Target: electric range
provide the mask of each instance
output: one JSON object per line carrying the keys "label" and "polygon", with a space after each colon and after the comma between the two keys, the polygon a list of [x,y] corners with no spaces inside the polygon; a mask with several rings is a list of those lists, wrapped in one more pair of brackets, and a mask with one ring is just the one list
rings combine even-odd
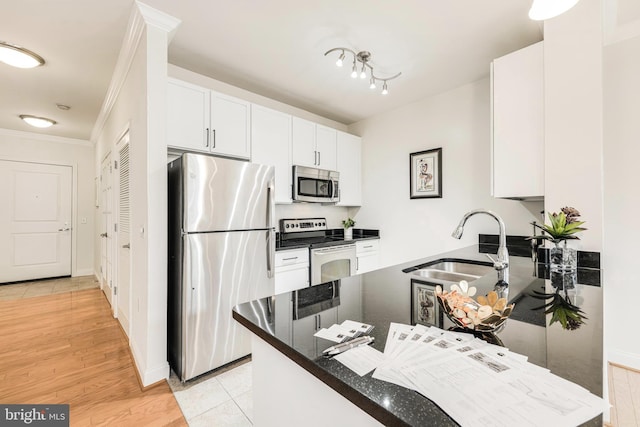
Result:
{"label": "electric range", "polygon": [[353,240],[345,241],[342,229],[335,232],[328,230],[325,218],[308,218],[306,219],[281,219],[280,224],[280,248],[298,246],[303,244],[309,247],[310,271],[310,285],[315,285],[354,275],[356,271],[356,246]]}
{"label": "electric range", "polygon": [[280,230],[278,244],[278,248],[284,248],[302,246],[307,246],[314,248],[332,246],[344,244],[344,234],[342,230],[328,230],[326,218],[308,218],[304,219],[280,219]]}

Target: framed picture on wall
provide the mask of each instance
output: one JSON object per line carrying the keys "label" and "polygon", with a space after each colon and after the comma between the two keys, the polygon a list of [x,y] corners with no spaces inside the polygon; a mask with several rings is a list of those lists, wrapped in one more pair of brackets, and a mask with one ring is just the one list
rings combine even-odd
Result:
{"label": "framed picture on wall", "polygon": [[430,326],[442,327],[443,321],[443,314],[438,303],[434,284],[415,279],[411,279],[411,321],[412,325],[419,324]]}
{"label": "framed picture on wall", "polygon": [[442,148],[438,148],[410,154],[410,199],[427,198],[442,198]]}

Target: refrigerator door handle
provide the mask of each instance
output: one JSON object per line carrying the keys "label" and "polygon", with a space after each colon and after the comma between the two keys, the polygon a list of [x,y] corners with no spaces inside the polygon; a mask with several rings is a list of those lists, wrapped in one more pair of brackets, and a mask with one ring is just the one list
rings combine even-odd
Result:
{"label": "refrigerator door handle", "polygon": [[274,271],[273,267],[275,263],[275,228],[273,222],[273,208],[275,203],[274,199],[275,195],[273,184],[271,182],[267,187],[267,226],[268,229],[267,234],[267,277],[270,278],[274,277]]}

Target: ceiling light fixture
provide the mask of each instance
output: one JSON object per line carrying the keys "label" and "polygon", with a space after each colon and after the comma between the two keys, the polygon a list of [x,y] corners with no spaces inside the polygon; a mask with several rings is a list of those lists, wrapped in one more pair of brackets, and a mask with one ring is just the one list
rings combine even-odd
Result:
{"label": "ceiling light fixture", "polygon": [[45,61],[42,57],[31,51],[21,47],[4,42],[0,42],[0,61],[12,66],[20,68],[32,68],[43,65]]}
{"label": "ceiling light fixture", "polygon": [[579,0],[534,0],[529,12],[529,18],[537,21],[550,19],[559,15],[567,11],[576,5]]}
{"label": "ceiling light fixture", "polygon": [[[353,56],[353,61],[351,77],[355,79],[359,75],[361,79],[365,79],[367,77],[366,70],[368,67],[370,71],[370,83],[369,87],[372,89],[376,89],[376,82],[383,82],[383,87],[382,94],[384,95],[388,94],[388,90],[387,81],[392,80],[400,76],[402,73],[400,72],[392,76],[384,78],[376,76],[374,73],[374,68],[369,62],[371,59],[371,53],[367,51],[355,52],[350,49],[341,47],[337,47],[329,50],[323,54],[326,56],[330,53],[337,51],[341,52],[340,56],[336,63],[337,67],[341,67],[345,56],[345,52],[350,52]],[[358,73],[358,63],[359,61],[362,65],[360,73]]]}
{"label": "ceiling light fixture", "polygon": [[24,121],[30,125],[35,127],[42,128],[46,128],[58,123],[51,119],[29,115],[20,115],[19,117]]}

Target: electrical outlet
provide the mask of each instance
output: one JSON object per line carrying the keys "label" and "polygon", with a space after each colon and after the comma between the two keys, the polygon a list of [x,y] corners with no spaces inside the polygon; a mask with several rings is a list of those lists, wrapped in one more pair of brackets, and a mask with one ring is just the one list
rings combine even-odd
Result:
{"label": "electrical outlet", "polygon": [[87,219],[86,217],[82,217],[81,220],[81,224],[87,224]]}

